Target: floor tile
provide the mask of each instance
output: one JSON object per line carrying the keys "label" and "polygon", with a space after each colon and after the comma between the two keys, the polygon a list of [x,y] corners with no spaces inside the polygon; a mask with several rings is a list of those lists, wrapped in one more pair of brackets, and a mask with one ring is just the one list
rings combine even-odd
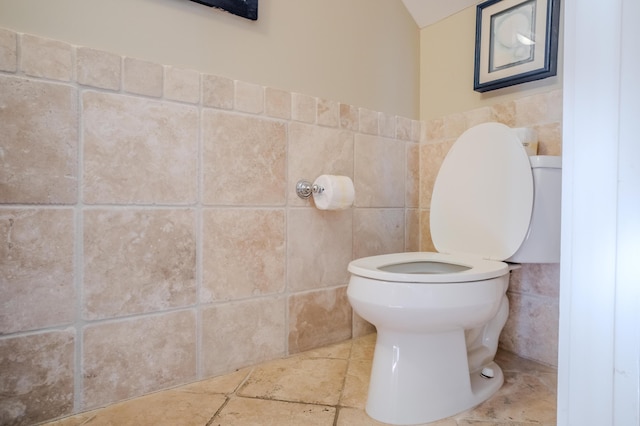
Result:
{"label": "floor tile", "polygon": [[211,422],[210,426],[329,426],[333,426],[336,409],[332,407],[279,401],[245,398],[238,397],[231,400]]}

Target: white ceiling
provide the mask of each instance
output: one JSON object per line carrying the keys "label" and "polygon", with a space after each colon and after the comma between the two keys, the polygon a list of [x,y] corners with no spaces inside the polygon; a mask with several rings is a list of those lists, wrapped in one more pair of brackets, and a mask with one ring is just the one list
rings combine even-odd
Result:
{"label": "white ceiling", "polygon": [[475,4],[479,3],[483,0],[402,0],[406,7],[413,17],[420,29],[423,28]]}

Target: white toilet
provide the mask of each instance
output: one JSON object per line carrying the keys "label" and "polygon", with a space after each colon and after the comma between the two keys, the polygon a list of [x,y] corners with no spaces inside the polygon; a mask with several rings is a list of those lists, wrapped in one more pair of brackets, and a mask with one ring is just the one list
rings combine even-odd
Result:
{"label": "white toilet", "polygon": [[390,424],[416,424],[434,421],[459,413],[486,400],[500,388],[504,381],[501,369],[493,360],[497,349],[499,336],[509,312],[506,294],[511,266],[504,262],[535,263],[560,262],[560,215],[561,157],[542,156],[528,157],[515,130],[498,123],[485,123],[467,130],[451,148],[442,165],[434,186],[430,214],[431,236],[438,252],[399,253],[362,258],[352,261],[348,268],[352,275],[348,287],[348,298],[355,312],[377,327],[377,336],[366,411],[373,419]]}

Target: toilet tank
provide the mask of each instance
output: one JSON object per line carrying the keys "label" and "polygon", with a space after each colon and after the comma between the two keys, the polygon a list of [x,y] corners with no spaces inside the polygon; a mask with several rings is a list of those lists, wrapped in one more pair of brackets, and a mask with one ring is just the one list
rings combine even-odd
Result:
{"label": "toilet tank", "polygon": [[519,263],[558,263],[560,259],[560,233],[561,211],[561,156],[530,156],[530,160],[532,168],[534,187],[534,195],[532,215],[527,235],[516,253],[504,261]]}

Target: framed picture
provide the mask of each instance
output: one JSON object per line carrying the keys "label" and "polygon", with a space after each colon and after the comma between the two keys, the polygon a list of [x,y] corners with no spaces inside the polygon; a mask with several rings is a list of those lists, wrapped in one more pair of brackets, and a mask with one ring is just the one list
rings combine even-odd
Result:
{"label": "framed picture", "polygon": [[490,0],[476,6],[476,29],[474,91],[484,92],[553,76],[557,74],[557,64],[560,0]]}
{"label": "framed picture", "polygon": [[193,1],[207,6],[219,8],[227,11],[233,14],[252,20],[258,20],[258,0],[191,0]]}

